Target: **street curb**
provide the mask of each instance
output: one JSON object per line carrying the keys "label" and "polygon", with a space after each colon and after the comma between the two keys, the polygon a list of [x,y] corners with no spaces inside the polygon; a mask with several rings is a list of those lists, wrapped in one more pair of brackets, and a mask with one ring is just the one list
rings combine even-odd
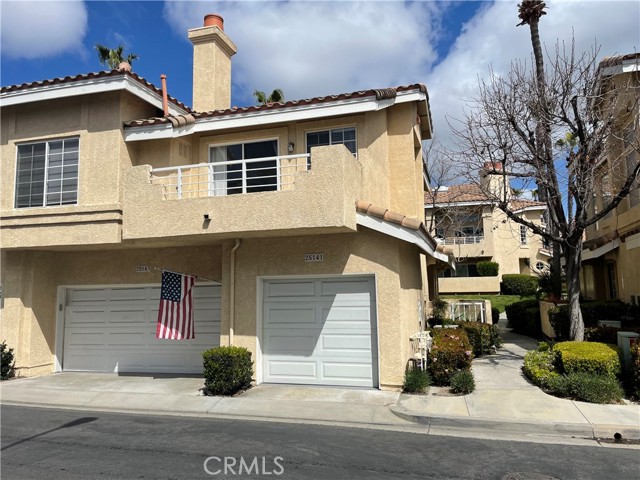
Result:
{"label": "street curb", "polygon": [[512,433],[518,433],[537,436],[554,436],[589,439],[613,439],[615,433],[621,434],[623,439],[636,441],[640,440],[640,429],[625,425],[582,424],[559,422],[551,422],[547,423],[520,421],[509,421],[497,419],[479,419],[467,417],[441,416],[433,416],[409,410],[398,405],[389,406],[390,411],[400,418],[427,426],[431,428],[472,429],[488,430],[493,432]]}

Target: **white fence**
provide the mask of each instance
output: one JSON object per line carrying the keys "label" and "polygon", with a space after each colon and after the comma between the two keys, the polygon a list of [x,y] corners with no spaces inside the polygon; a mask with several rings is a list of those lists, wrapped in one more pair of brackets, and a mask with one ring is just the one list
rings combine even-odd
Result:
{"label": "white fence", "polygon": [[290,190],[294,188],[296,174],[310,170],[309,154],[294,155],[269,157],[253,159],[194,164],[172,167],[154,168],[151,173],[151,183],[163,185],[164,199],[174,199],[193,198],[213,196],[223,196],[256,192]]}
{"label": "white fence", "polygon": [[488,323],[485,314],[485,305],[484,301],[473,302],[473,301],[453,302],[449,299],[450,305],[450,318],[454,321],[471,321],[483,323]]}

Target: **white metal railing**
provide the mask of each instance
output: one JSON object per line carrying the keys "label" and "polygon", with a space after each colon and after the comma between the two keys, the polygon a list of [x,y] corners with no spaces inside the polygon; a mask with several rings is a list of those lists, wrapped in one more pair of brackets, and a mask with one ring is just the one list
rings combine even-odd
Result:
{"label": "white metal railing", "polygon": [[480,243],[485,240],[483,235],[476,236],[449,237],[444,238],[445,244],[451,245],[468,244],[476,244]]}
{"label": "white metal railing", "polygon": [[485,312],[485,301],[473,302],[474,301],[463,302],[456,302],[449,300],[450,304],[450,318],[454,321],[471,321],[483,323],[486,323]]}
{"label": "white metal railing", "polygon": [[162,185],[165,199],[179,199],[229,195],[268,191],[293,190],[295,182],[295,176],[300,172],[305,172],[310,169],[309,154],[266,157],[254,159],[204,163],[171,167],[154,168],[151,173],[151,183]]}

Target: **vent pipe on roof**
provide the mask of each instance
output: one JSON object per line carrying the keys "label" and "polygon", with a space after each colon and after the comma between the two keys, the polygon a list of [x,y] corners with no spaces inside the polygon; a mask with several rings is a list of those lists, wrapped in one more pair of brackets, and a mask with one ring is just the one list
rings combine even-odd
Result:
{"label": "vent pipe on roof", "polygon": [[162,91],[163,99],[163,109],[164,115],[166,118],[169,114],[168,107],[168,98],[167,87],[166,78],[167,78],[165,74],[161,74],[160,78],[161,78]]}

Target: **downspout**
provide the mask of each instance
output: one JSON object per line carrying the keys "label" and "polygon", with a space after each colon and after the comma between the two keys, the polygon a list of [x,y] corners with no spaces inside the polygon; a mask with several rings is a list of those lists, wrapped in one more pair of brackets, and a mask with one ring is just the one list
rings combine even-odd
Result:
{"label": "downspout", "polygon": [[229,294],[230,302],[230,316],[229,339],[229,346],[233,346],[235,323],[235,254],[241,243],[240,239],[236,239],[235,244],[230,253],[230,296]]}
{"label": "downspout", "polygon": [[165,74],[161,74],[160,78],[161,78],[162,91],[163,101],[163,112],[165,117],[169,116],[168,105],[168,96],[166,78],[167,78]]}

